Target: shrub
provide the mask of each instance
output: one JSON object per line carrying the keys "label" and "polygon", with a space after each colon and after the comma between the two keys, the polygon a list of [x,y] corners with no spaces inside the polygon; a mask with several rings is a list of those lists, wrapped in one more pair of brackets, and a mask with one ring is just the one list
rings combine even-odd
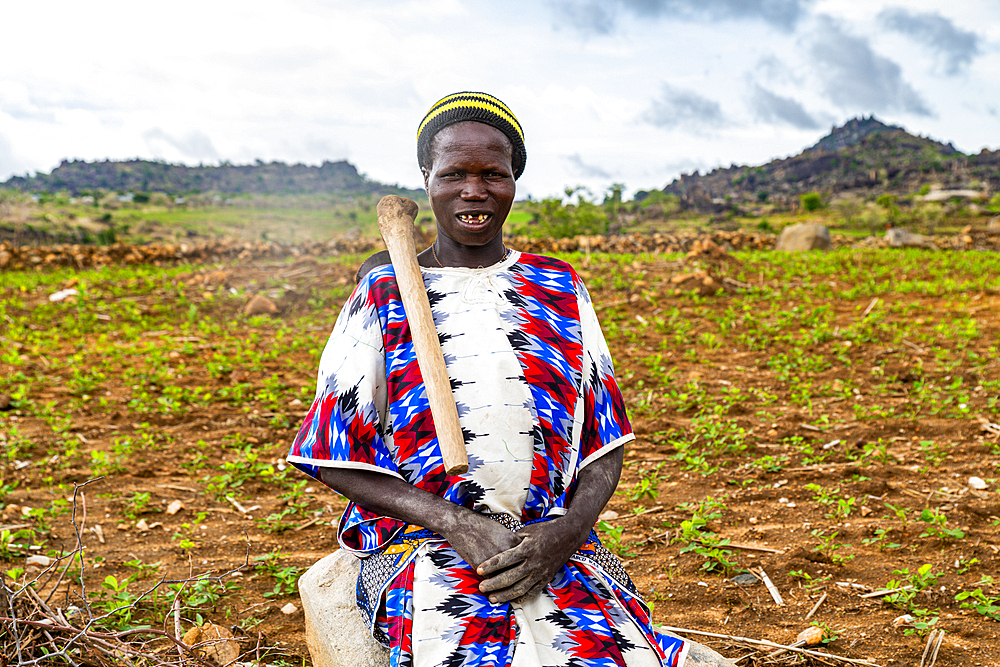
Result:
{"label": "shrub", "polygon": [[817,192],[810,192],[802,195],[800,197],[802,208],[807,212],[812,212],[820,209],[823,205],[821,195]]}

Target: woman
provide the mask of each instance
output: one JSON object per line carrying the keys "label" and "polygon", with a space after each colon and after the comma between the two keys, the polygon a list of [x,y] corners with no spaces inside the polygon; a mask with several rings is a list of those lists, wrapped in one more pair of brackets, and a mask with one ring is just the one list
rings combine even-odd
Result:
{"label": "woman", "polygon": [[649,624],[649,614],[617,559],[602,547],[591,527],[617,486],[625,444],[633,438],[607,348],[588,295],[578,275],[565,262],[506,249],[501,235],[526,158],[521,126],[510,110],[492,95],[461,92],[442,99],[425,116],[418,131],[418,160],[437,225],[437,241],[418,256],[449,372],[469,455],[469,472],[451,477],[444,470],[391,265],[377,266],[363,277],[342,311],[321,359],[316,398],[287,460],[351,500],[339,526],[339,544],[363,557],[358,586],[359,607],[377,639],[391,648],[391,665],[682,665],[688,647],[683,641],[659,635]]}

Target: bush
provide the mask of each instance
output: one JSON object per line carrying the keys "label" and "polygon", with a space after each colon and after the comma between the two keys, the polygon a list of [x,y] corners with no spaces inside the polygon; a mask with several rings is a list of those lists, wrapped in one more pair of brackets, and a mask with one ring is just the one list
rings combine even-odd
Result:
{"label": "bush", "polygon": [[609,219],[605,210],[597,205],[580,198],[575,205],[566,205],[556,197],[528,203],[536,230],[539,235],[554,238],[567,238],[579,235],[607,234]]}
{"label": "bush", "polygon": [[802,195],[800,197],[802,208],[807,212],[812,212],[820,209],[823,205],[821,195],[817,192],[810,192]]}

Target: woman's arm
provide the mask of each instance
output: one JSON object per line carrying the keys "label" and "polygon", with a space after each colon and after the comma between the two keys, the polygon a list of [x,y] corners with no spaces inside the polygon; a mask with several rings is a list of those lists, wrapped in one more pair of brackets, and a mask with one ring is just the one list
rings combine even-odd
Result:
{"label": "woman's arm", "polygon": [[329,467],[322,467],[320,471],[320,481],[369,511],[429,529],[443,536],[465,561],[475,568],[486,560],[517,545],[523,538],[520,533],[515,534],[492,519],[411,485],[399,478],[371,471]]}
{"label": "woman's arm", "polygon": [[519,544],[488,559],[479,566],[478,573],[486,577],[479,587],[482,592],[491,593],[490,600],[496,603],[530,598],[542,590],[585,542],[601,511],[615,491],[622,471],[624,448],[619,447],[586,466],[579,474],[575,491],[566,514],[551,521],[530,525],[515,534],[523,539]]}

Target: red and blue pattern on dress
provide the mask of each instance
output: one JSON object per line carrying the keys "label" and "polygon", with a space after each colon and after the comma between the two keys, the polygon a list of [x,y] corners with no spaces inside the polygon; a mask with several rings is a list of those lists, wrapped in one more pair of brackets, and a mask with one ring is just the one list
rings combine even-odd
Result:
{"label": "red and blue pattern on dress", "polygon": [[[531,397],[531,471],[521,516],[489,515],[515,531],[528,522],[552,520],[566,510],[580,468],[633,437],[611,361],[585,286],[568,264],[551,258],[518,253],[489,277],[497,292],[499,322]],[[422,380],[391,265],[376,268],[359,284],[342,310],[321,361],[316,398],[289,452],[288,461],[315,478],[323,465],[371,470],[391,475],[458,504],[481,512],[482,489],[471,475],[451,476],[445,473]],[[448,640],[455,645],[446,662],[452,666],[510,666],[519,637],[513,604],[493,604],[477,590],[480,577],[436,533],[370,512],[350,502],[341,520],[338,535],[341,546],[363,557],[357,590],[359,607],[376,639],[389,647],[392,667],[409,667],[413,664],[414,585],[441,594],[433,613],[455,618]],[[546,635],[545,646],[560,664],[587,666],[629,665],[628,657],[653,650],[656,664],[673,667],[681,665],[687,648],[683,642],[658,633],[651,625],[649,613],[617,558],[601,546],[595,532],[541,596],[552,608],[535,621]],[[427,271],[424,275],[432,305],[456,296],[442,277]],[[449,312],[432,308],[442,341],[462,333],[448,330]],[[453,387],[464,379],[455,377],[446,351]],[[468,441],[477,436],[462,424]],[[459,403],[461,417],[470,407]]]}

